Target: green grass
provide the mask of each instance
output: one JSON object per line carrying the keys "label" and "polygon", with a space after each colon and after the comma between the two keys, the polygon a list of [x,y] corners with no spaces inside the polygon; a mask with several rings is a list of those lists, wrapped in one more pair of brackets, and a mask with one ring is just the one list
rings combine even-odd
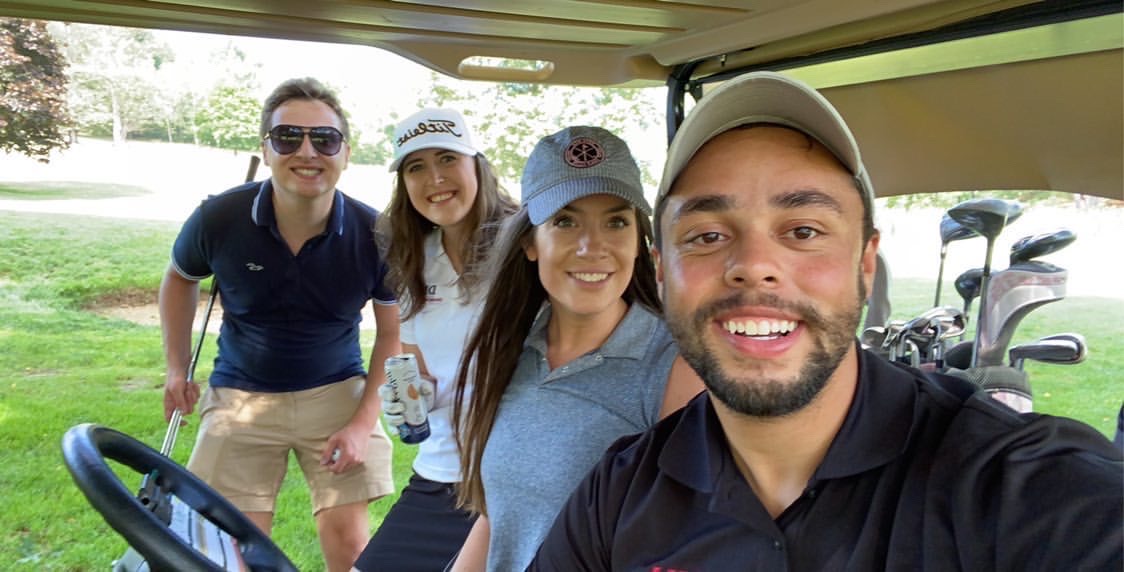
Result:
{"label": "green grass", "polygon": [[[0,446],[5,458],[0,470],[0,559],[6,570],[106,570],[127,546],[86,502],[61,461],[60,440],[67,428],[88,421],[112,427],[158,449],[167,428],[162,416],[163,361],[159,328],[99,316],[83,309],[116,298],[153,300],[178,225],[57,215],[0,213],[0,365]],[[284,483],[277,510],[274,539],[302,571],[323,569],[307,491],[294,462]],[[405,485],[416,448],[396,443],[394,461],[396,484]],[[197,417],[193,416],[179,438],[171,457],[185,464],[194,441]],[[370,510],[373,526],[378,524],[396,496],[372,503]],[[214,349],[212,336],[199,363],[200,380],[210,372]],[[118,473],[130,490],[140,482],[139,475],[123,468]],[[361,343],[368,349],[374,337],[366,332]]]}
{"label": "green grass", "polygon": [[106,183],[100,183],[65,181],[8,182],[0,183],[0,199],[33,200],[90,199],[101,199],[145,195],[151,193],[147,190],[137,186]]}
{"label": "green grass", "polygon": [[[5,453],[0,472],[0,559],[6,570],[105,570],[125,548],[125,542],[106,525],[76,488],[62,462],[59,445],[65,430],[79,423],[93,422],[112,427],[158,448],[166,427],[162,417],[163,363],[159,328],[99,316],[86,310],[92,305],[118,299],[153,299],[178,224],[116,220],[62,215],[0,213],[0,389],[0,449]],[[1078,418],[1110,436],[1122,396],[1116,376],[1124,367],[1124,306],[1119,300],[1072,298],[1036,310],[1024,322],[1015,343],[1056,332],[1075,331],[1086,334],[1091,350],[1089,360],[1078,366],[1028,365],[1039,411]],[[323,569],[304,481],[293,464],[283,487],[277,511],[274,539],[302,571]],[[893,286],[894,317],[908,318],[927,308],[933,285],[923,280],[896,280]],[[394,472],[398,486],[405,485],[415,448],[396,443]],[[182,433],[171,456],[180,463],[187,462],[198,418],[194,417]],[[371,504],[372,525],[378,524],[396,496]],[[199,378],[207,376],[213,356],[213,336],[200,362]],[[126,470],[121,473],[127,487],[134,488],[141,477]],[[362,341],[367,348],[373,340],[368,333]]]}

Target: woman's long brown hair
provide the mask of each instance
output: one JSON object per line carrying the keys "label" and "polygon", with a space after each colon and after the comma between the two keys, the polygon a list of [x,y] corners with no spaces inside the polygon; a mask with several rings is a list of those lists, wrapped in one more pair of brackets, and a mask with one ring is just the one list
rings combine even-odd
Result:
{"label": "woman's long brown hair", "polygon": [[[425,259],[424,238],[438,226],[419,213],[412,205],[400,167],[396,179],[395,190],[385,211],[376,224],[376,230],[388,267],[388,278],[400,303],[407,303],[401,319],[408,319],[422,310],[426,303],[424,272]],[[517,204],[500,187],[493,168],[483,155],[477,154],[475,158],[478,192],[467,221],[473,230],[470,240],[461,245],[459,254],[465,265],[457,281],[461,299],[468,299],[480,280],[479,267],[483,262],[503,220],[517,209]]]}
{"label": "woman's long brown hair", "polygon": [[[547,295],[538,277],[537,264],[526,259],[524,248],[532,239],[533,226],[525,208],[521,208],[507,220],[498,235],[495,246],[484,267],[487,292],[480,320],[465,349],[457,377],[453,419],[453,427],[461,458],[462,481],[458,489],[458,504],[475,512],[487,514],[481,472],[481,461],[502,397],[510,382],[523,349],[524,341]],[[655,278],[655,268],[648,249],[653,240],[651,222],[637,209],[638,251],[632,277],[622,297],[628,304],[639,302],[658,314],[661,310]]]}

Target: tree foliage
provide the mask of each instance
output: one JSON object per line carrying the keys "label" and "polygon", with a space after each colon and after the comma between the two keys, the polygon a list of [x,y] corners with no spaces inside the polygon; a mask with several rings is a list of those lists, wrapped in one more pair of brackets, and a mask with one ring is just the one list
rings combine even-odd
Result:
{"label": "tree foliage", "polygon": [[197,112],[194,123],[198,128],[201,143],[222,148],[251,151],[257,149],[259,145],[258,131],[261,103],[251,96],[245,89],[233,86],[220,86],[211,92]]}
{"label": "tree foliage", "polygon": [[[659,121],[662,116],[650,94],[643,89],[627,88],[599,88],[548,86],[536,84],[460,82],[432,73],[433,89],[419,97],[419,107],[450,107],[461,111],[471,123],[485,154],[494,165],[501,179],[513,184],[518,182],[527,158],[539,139],[567,126],[588,125],[604,127],[627,141],[636,157],[636,148],[653,120]],[[646,183],[653,186],[656,182],[655,172],[662,166],[649,164],[637,159]]]}
{"label": "tree foliage", "polygon": [[892,208],[916,208],[933,207],[948,209],[964,201],[976,198],[988,197],[1012,200],[1026,204],[1066,204],[1074,201],[1074,194],[1060,192],[1027,190],[1029,191],[1007,190],[982,190],[980,191],[965,191],[934,193],[920,193],[888,197],[884,199],[887,207]]}
{"label": "tree foliage", "polygon": [[66,61],[53,38],[48,34],[46,22],[4,18],[0,18],[0,87],[0,151],[13,151],[47,162],[51,150],[67,148],[69,141],[64,132],[70,123],[67,99]]}

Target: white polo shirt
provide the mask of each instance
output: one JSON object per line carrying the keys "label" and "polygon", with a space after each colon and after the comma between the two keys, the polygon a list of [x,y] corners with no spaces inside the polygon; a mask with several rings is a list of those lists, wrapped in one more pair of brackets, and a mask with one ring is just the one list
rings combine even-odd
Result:
{"label": "white polo shirt", "polygon": [[460,481],[460,464],[452,429],[452,416],[456,377],[465,346],[479,317],[483,304],[483,292],[477,292],[474,300],[465,304],[455,283],[458,277],[443,247],[441,230],[437,229],[428,235],[425,241],[425,259],[424,276],[428,299],[423,310],[401,325],[401,342],[419,347],[430,374],[436,378],[435,400],[433,409],[429,412],[430,436],[420,444],[413,468],[420,476],[433,481],[451,483]]}

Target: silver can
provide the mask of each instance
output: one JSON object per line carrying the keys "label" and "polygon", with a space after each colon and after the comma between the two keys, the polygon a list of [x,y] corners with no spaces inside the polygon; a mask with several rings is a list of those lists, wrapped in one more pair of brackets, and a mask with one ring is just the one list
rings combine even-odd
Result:
{"label": "silver can", "polygon": [[388,357],[384,366],[388,384],[393,388],[396,399],[405,406],[403,414],[405,423],[397,427],[401,441],[408,444],[415,444],[424,441],[430,434],[427,409],[424,397],[421,394],[421,380],[416,358],[413,354],[406,353]]}

